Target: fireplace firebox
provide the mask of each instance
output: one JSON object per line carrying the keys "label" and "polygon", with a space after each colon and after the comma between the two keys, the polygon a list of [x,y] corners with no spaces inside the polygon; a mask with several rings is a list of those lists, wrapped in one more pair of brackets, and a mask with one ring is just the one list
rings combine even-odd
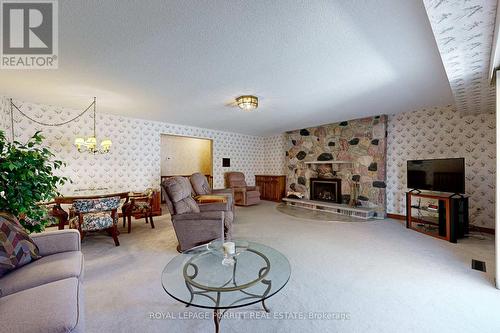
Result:
{"label": "fireplace firebox", "polygon": [[310,199],[336,203],[342,203],[341,184],[341,179],[337,178],[310,178]]}

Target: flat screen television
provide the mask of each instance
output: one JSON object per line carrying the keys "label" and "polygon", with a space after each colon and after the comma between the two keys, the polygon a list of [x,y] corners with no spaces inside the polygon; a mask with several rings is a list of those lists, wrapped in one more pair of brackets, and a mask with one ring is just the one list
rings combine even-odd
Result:
{"label": "flat screen television", "polygon": [[456,193],[465,193],[465,162],[464,158],[450,158],[446,159],[408,160],[407,162],[407,188],[412,189]]}

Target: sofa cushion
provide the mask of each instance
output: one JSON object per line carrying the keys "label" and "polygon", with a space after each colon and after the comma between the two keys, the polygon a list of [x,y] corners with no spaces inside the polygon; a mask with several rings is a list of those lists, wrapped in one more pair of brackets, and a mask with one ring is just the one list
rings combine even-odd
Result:
{"label": "sofa cushion", "polygon": [[84,327],[83,288],[77,278],[69,278],[29,289],[0,298],[0,307],[1,331],[7,333],[50,332],[84,332]]}
{"label": "sofa cushion", "polygon": [[0,213],[0,277],[10,271],[20,267],[40,258],[38,247],[36,245],[19,223],[16,218],[9,214],[5,213]]}
{"label": "sofa cushion", "polygon": [[72,251],[70,252],[64,252],[46,256],[27,265],[13,271],[0,278],[0,296],[5,296],[11,294],[30,288],[36,287],[48,283],[72,277],[81,278],[83,267],[83,254],[79,251]]}

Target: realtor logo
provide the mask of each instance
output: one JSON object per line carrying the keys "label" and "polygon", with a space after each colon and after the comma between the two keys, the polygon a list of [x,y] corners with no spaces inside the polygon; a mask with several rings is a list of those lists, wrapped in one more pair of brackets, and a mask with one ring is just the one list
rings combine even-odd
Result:
{"label": "realtor logo", "polygon": [[33,0],[29,1],[17,0],[0,0],[1,14],[1,56],[0,69],[56,69],[58,66],[58,47],[57,0]]}

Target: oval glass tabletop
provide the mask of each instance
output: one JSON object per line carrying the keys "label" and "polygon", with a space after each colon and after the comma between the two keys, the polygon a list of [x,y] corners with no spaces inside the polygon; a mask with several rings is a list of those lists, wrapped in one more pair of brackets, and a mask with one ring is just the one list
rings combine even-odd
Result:
{"label": "oval glass tabletop", "polygon": [[207,245],[200,246],[187,251],[176,256],[166,265],[161,277],[164,290],[172,297],[179,301],[191,306],[214,309],[226,309],[240,307],[261,302],[275,294],[285,286],[290,276],[290,265],[286,257],[278,251],[270,247],[257,243],[240,240],[234,240],[236,247],[236,255],[225,259],[220,241],[215,241]]}

